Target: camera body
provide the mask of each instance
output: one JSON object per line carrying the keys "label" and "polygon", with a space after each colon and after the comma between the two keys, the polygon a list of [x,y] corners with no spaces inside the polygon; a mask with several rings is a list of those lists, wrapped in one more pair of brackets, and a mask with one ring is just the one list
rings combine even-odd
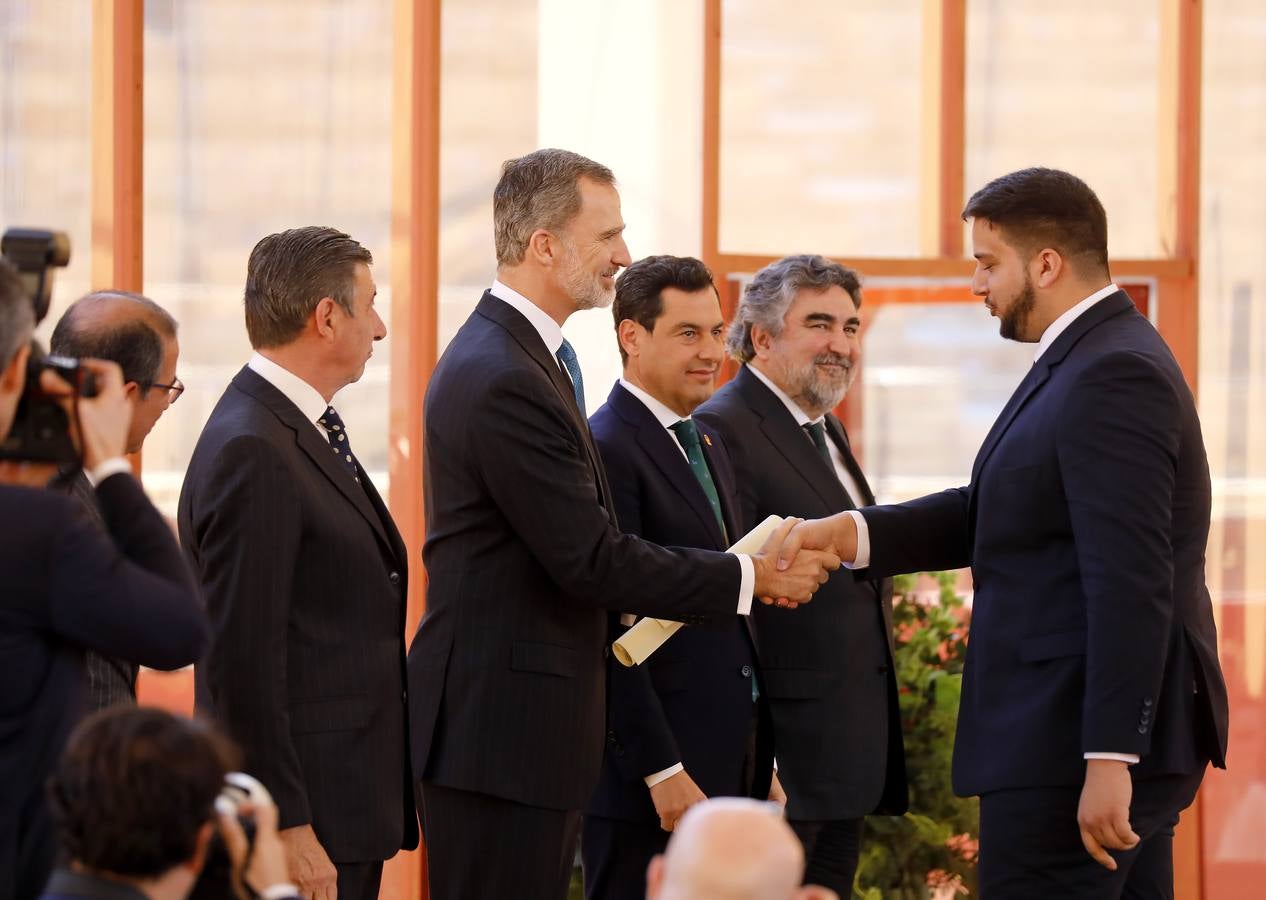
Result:
{"label": "camera body", "polygon": [[[215,802],[216,813],[236,816],[248,840],[248,848],[243,868],[247,865],[254,850],[255,824],[252,815],[240,811],[241,806],[248,802],[257,804],[272,803],[270,794],[261,782],[246,773],[232,772],[226,774],[224,787]],[[208,846],[205,864],[192,891],[187,900],[223,900],[237,895],[233,875],[233,865],[218,828]]]}
{"label": "camera body", "polygon": [[[38,343],[32,341],[25,386],[9,435],[0,436],[0,459],[55,463],[64,466],[79,462],[79,454],[70,436],[70,423],[62,406],[41,388],[41,374],[48,369],[69,383],[77,396],[94,397],[98,389],[91,373],[81,368],[77,360],[46,355]],[[17,270],[33,308],[37,325],[47,315],[51,301],[52,269],[66,266],[70,258],[69,238],[61,232],[14,228],[6,231],[0,241],[0,252]]]}

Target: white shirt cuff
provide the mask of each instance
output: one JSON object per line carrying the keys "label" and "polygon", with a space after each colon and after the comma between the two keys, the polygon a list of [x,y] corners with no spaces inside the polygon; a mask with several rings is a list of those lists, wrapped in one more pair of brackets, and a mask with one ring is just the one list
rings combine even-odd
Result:
{"label": "white shirt cuff", "polygon": [[672,766],[643,778],[647,787],[651,788],[677,774],[684,771],[684,764],[680,762]]}
{"label": "white shirt cuff", "polygon": [[856,545],[857,551],[855,559],[851,562],[846,560],[842,560],[842,566],[851,569],[863,569],[868,567],[870,563],[870,543],[868,525],[864,517],[856,510],[849,510],[845,513],[852,518],[856,525],[857,536]]}
{"label": "white shirt cuff", "polygon": [[296,885],[288,883],[279,883],[270,886],[261,891],[259,895],[263,900],[285,900],[299,896],[299,891]]}
{"label": "white shirt cuff", "polygon": [[111,475],[123,473],[132,474],[132,467],[129,461],[123,457],[115,457],[102,462],[90,471],[85,470],[85,475],[94,488]]}
{"label": "white shirt cuff", "polygon": [[1130,754],[1106,752],[1087,752],[1083,754],[1085,760],[1098,759],[1111,760],[1125,762],[1132,765],[1140,762],[1140,756],[1136,754]]}
{"label": "white shirt cuff", "polygon": [[750,556],[746,554],[736,554],[741,570],[741,579],[737,613],[744,616],[750,615],[755,585],[755,578],[754,565]]}

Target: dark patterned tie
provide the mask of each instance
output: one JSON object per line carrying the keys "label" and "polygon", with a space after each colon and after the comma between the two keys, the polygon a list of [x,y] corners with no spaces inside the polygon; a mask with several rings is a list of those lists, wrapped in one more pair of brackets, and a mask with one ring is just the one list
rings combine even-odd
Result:
{"label": "dark patterned tie", "polygon": [[331,405],[317,421],[326,431],[326,435],[333,452],[337,455],[340,462],[358,484],[360,482],[358,466],[353,455],[345,426],[340,416]]}
{"label": "dark patterned tie", "polygon": [[570,377],[573,387],[578,409],[583,417],[586,410],[582,375],[577,355],[573,347],[565,338],[556,355],[558,359]]}
{"label": "dark patterned tie", "polygon": [[820,421],[807,423],[803,426],[816,448],[826,461],[828,466],[834,471],[834,463],[827,442],[824,424]]}
{"label": "dark patterned tie", "polygon": [[695,423],[690,419],[684,419],[671,426],[687,456],[692,472],[702,488],[724,537],[726,533],[717,491],[701,447],[700,437]]}

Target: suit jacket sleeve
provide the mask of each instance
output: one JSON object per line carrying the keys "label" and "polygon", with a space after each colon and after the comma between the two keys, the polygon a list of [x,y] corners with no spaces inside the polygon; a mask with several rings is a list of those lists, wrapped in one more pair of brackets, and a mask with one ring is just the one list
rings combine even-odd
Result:
{"label": "suit jacket sleeve", "polygon": [[870,566],[863,572],[870,578],[878,578],[919,571],[931,571],[962,568],[971,564],[971,532],[969,516],[969,488],[963,487],[948,490],[899,504],[867,507],[860,510],[869,530],[871,550]]}
{"label": "suit jacket sleeve", "polygon": [[1166,660],[1173,606],[1173,558],[1170,538],[1182,416],[1177,393],[1165,374],[1143,356],[1122,352],[1101,357],[1082,374],[1070,392],[1060,416],[1056,447],[1075,541],[1087,616],[1086,682],[1083,715],[1083,751],[1147,754],[1152,732],[1139,733],[1137,718],[1142,704],[1158,699]]}
{"label": "suit jacket sleeve", "polygon": [[[641,665],[625,667],[611,655],[608,660],[609,678],[609,724],[623,750],[622,754],[613,754],[612,758],[627,780],[641,779],[681,762],[682,757],[658,694],[654,689],[649,672],[654,660]],[[623,531],[634,535],[642,533],[641,509],[637,476],[619,448],[609,443],[602,443],[602,455],[608,474],[618,520]],[[613,614],[612,640],[626,630]]]}
{"label": "suit jacket sleeve", "polygon": [[471,413],[455,424],[460,427],[481,429],[465,445],[474,448],[481,477],[500,512],[571,602],[683,621],[701,621],[736,614],[742,573],[737,557],[720,552],[663,548],[620,532],[609,519],[600,502],[593,471],[562,403],[542,403],[538,382],[511,369],[495,378],[473,401]]}
{"label": "suit jacket sleeve", "polygon": [[158,669],[172,670],[195,662],[205,649],[208,631],[196,592],[172,532],[132,476],[116,474],[104,480],[97,491],[110,538],[77,510],[69,510],[51,548],[48,612],[52,629],[91,649]]}
{"label": "suit jacket sleeve", "polygon": [[205,663],[206,683],[216,718],[243,748],[247,769],[265,784],[278,804],[281,829],[311,822],[311,813],[299,759],[291,738],[287,673],[287,636],[293,572],[301,538],[300,508],[291,477],[276,448],[260,436],[241,435],[228,442],[203,474],[192,543],[197,547],[204,596],[213,631],[213,641]]}

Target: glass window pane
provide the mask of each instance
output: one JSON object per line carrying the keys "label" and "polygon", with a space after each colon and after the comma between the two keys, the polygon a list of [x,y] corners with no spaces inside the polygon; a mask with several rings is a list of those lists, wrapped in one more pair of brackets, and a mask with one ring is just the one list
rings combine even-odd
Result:
{"label": "glass window pane", "polygon": [[[440,232],[439,243],[440,265],[438,349],[441,353],[496,275],[493,235],[492,196],[503,161],[537,149],[537,4],[511,0],[466,0],[442,5]],[[489,46],[497,47],[496,54],[488,54]]]}
{"label": "glass window pane", "polygon": [[[145,445],[145,483],[160,508],[174,510],[181,480],[201,428],[230,379],[250,357],[241,302],[247,258],[254,244],[266,234],[303,225],[331,225],[349,233],[374,253],[379,313],[390,323],[390,266],[389,251],[391,134],[392,2],[385,0],[348,4],[339,0],[219,2],[208,0],[151,0],[145,9],[145,291],[179,319],[181,352],[178,374],[188,388],[153,430]],[[336,404],[354,439],[358,458],[386,496],[389,337],[376,350],[360,381],[339,393]]]}
{"label": "glass window pane", "polygon": [[1213,518],[1205,570],[1218,617],[1220,652],[1231,703],[1230,742],[1235,759],[1229,772],[1211,770],[1201,793],[1206,897],[1256,897],[1266,876],[1266,847],[1259,837],[1266,799],[1266,647],[1266,503],[1266,333],[1266,169],[1261,162],[1266,129],[1266,7],[1258,0],[1211,0],[1205,5],[1199,311],[1199,400],[1213,483]]}
{"label": "glass window pane", "polygon": [[967,196],[991,179],[1017,169],[1038,165],[1064,169],[1081,177],[1096,191],[1109,213],[1109,251],[1114,258],[1162,256],[1157,225],[1158,194],[1159,0],[1070,0],[1056,4],[1038,0],[975,0],[967,5],[966,135],[965,190]]}
{"label": "glass window pane", "polygon": [[883,289],[877,286],[867,290],[867,303],[874,311],[864,334],[862,386],[863,453],[865,473],[879,502],[896,502],[969,483],[973,462],[989,429],[1033,361],[1034,346],[1000,339],[996,322],[980,302],[971,299],[967,285],[963,285],[964,303],[887,303],[876,307],[870,301]]}
{"label": "glass window pane", "polygon": [[55,272],[52,309],[39,333],[45,337],[68,304],[89,289],[91,265],[91,112],[92,32],[91,5],[76,0],[0,4],[0,228],[26,227],[65,231],[70,236],[72,253],[69,268]]}
{"label": "glass window pane", "polygon": [[722,31],[720,241],[721,251],[777,254],[799,252],[860,256],[913,256],[919,252],[922,23],[920,0],[817,0],[794,3],[770,3],[759,0],[725,0]]}

